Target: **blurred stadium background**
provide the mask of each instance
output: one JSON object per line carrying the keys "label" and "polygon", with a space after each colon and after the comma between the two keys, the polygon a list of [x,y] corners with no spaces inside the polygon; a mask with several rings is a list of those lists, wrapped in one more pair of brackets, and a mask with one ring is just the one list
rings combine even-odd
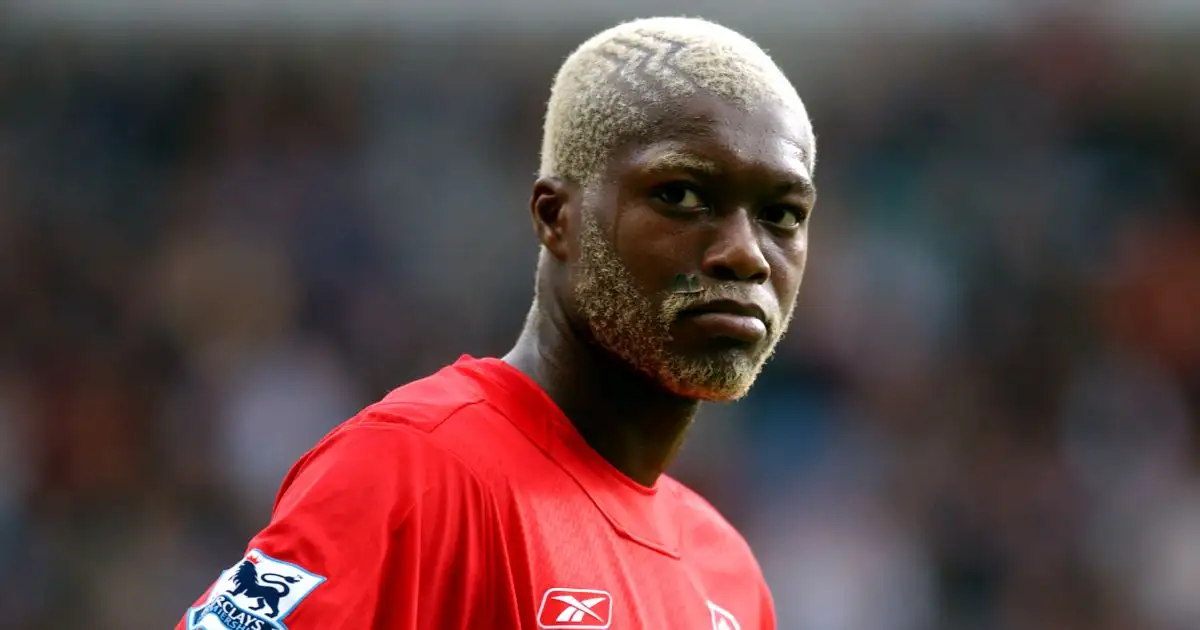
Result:
{"label": "blurred stadium background", "polygon": [[794,331],[748,401],[707,408],[674,472],[702,491],[748,534],[774,587],[782,630],[1196,630],[1200,623],[1200,2],[993,0],[655,2],[522,0],[299,1],[11,0],[0,5],[0,629],[168,628],[266,520],[277,484],[292,461],[327,430],[388,390],[466,354],[500,354],[512,343],[529,303],[536,249],[526,216],[544,102],[556,66],[582,38],[623,18],[678,13],[710,17],[760,40],[792,78],[811,109],[821,144],[810,266]]}

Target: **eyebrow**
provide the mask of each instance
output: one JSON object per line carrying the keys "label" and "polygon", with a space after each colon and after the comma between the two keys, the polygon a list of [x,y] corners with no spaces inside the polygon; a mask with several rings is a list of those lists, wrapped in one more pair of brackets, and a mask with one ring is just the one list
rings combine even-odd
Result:
{"label": "eyebrow", "polygon": [[691,153],[680,151],[669,151],[656,156],[651,162],[649,168],[655,171],[661,171],[677,169],[702,173],[710,175],[715,175],[719,173],[720,169],[716,162],[703,158]]}
{"label": "eyebrow", "polygon": [[[665,152],[653,158],[648,166],[648,170],[655,172],[675,170],[681,170],[708,175],[719,175],[722,170],[717,162],[699,156],[691,152],[674,150]],[[816,189],[814,185],[807,177],[785,177],[779,188],[784,194],[791,193],[797,193],[809,197],[816,197]]]}
{"label": "eyebrow", "polygon": [[816,187],[811,181],[806,178],[801,178],[790,181],[783,186],[788,193],[797,193],[810,198],[815,198],[817,193]]}

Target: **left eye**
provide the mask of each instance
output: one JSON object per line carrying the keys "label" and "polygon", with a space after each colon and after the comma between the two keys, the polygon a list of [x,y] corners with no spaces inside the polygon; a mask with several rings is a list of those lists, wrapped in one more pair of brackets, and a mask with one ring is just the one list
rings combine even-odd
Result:
{"label": "left eye", "polygon": [[789,206],[769,206],[763,210],[760,216],[760,220],[785,228],[796,228],[803,220],[801,211]]}
{"label": "left eye", "polygon": [[703,207],[704,203],[697,192],[691,186],[682,183],[678,184],[670,184],[659,189],[655,194],[656,198],[669,205],[687,209],[697,209]]}

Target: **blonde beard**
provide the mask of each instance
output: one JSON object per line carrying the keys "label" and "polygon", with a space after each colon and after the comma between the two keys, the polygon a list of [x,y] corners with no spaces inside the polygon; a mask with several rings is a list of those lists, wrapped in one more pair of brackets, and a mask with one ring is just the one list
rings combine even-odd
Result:
{"label": "blonde beard", "polygon": [[580,236],[581,258],[574,284],[573,299],[598,344],[669,391],[682,397],[711,401],[734,401],[746,396],[791,320],[791,312],[771,327],[766,345],[757,355],[735,352],[716,353],[705,356],[689,357],[671,353],[667,347],[671,339],[670,328],[682,311],[701,302],[727,297],[718,289],[710,289],[698,294],[669,294],[659,306],[639,290],[633,277],[620,259],[594,217],[588,214],[583,217]]}

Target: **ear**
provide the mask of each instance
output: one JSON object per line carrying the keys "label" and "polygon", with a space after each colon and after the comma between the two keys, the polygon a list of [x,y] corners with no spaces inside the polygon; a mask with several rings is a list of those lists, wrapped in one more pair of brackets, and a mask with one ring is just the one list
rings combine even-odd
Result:
{"label": "ear", "polygon": [[569,222],[569,206],[575,187],[571,184],[560,179],[551,177],[541,177],[534,183],[530,204],[531,213],[534,230],[539,240],[549,253],[560,260],[566,260],[568,255],[567,230]]}

